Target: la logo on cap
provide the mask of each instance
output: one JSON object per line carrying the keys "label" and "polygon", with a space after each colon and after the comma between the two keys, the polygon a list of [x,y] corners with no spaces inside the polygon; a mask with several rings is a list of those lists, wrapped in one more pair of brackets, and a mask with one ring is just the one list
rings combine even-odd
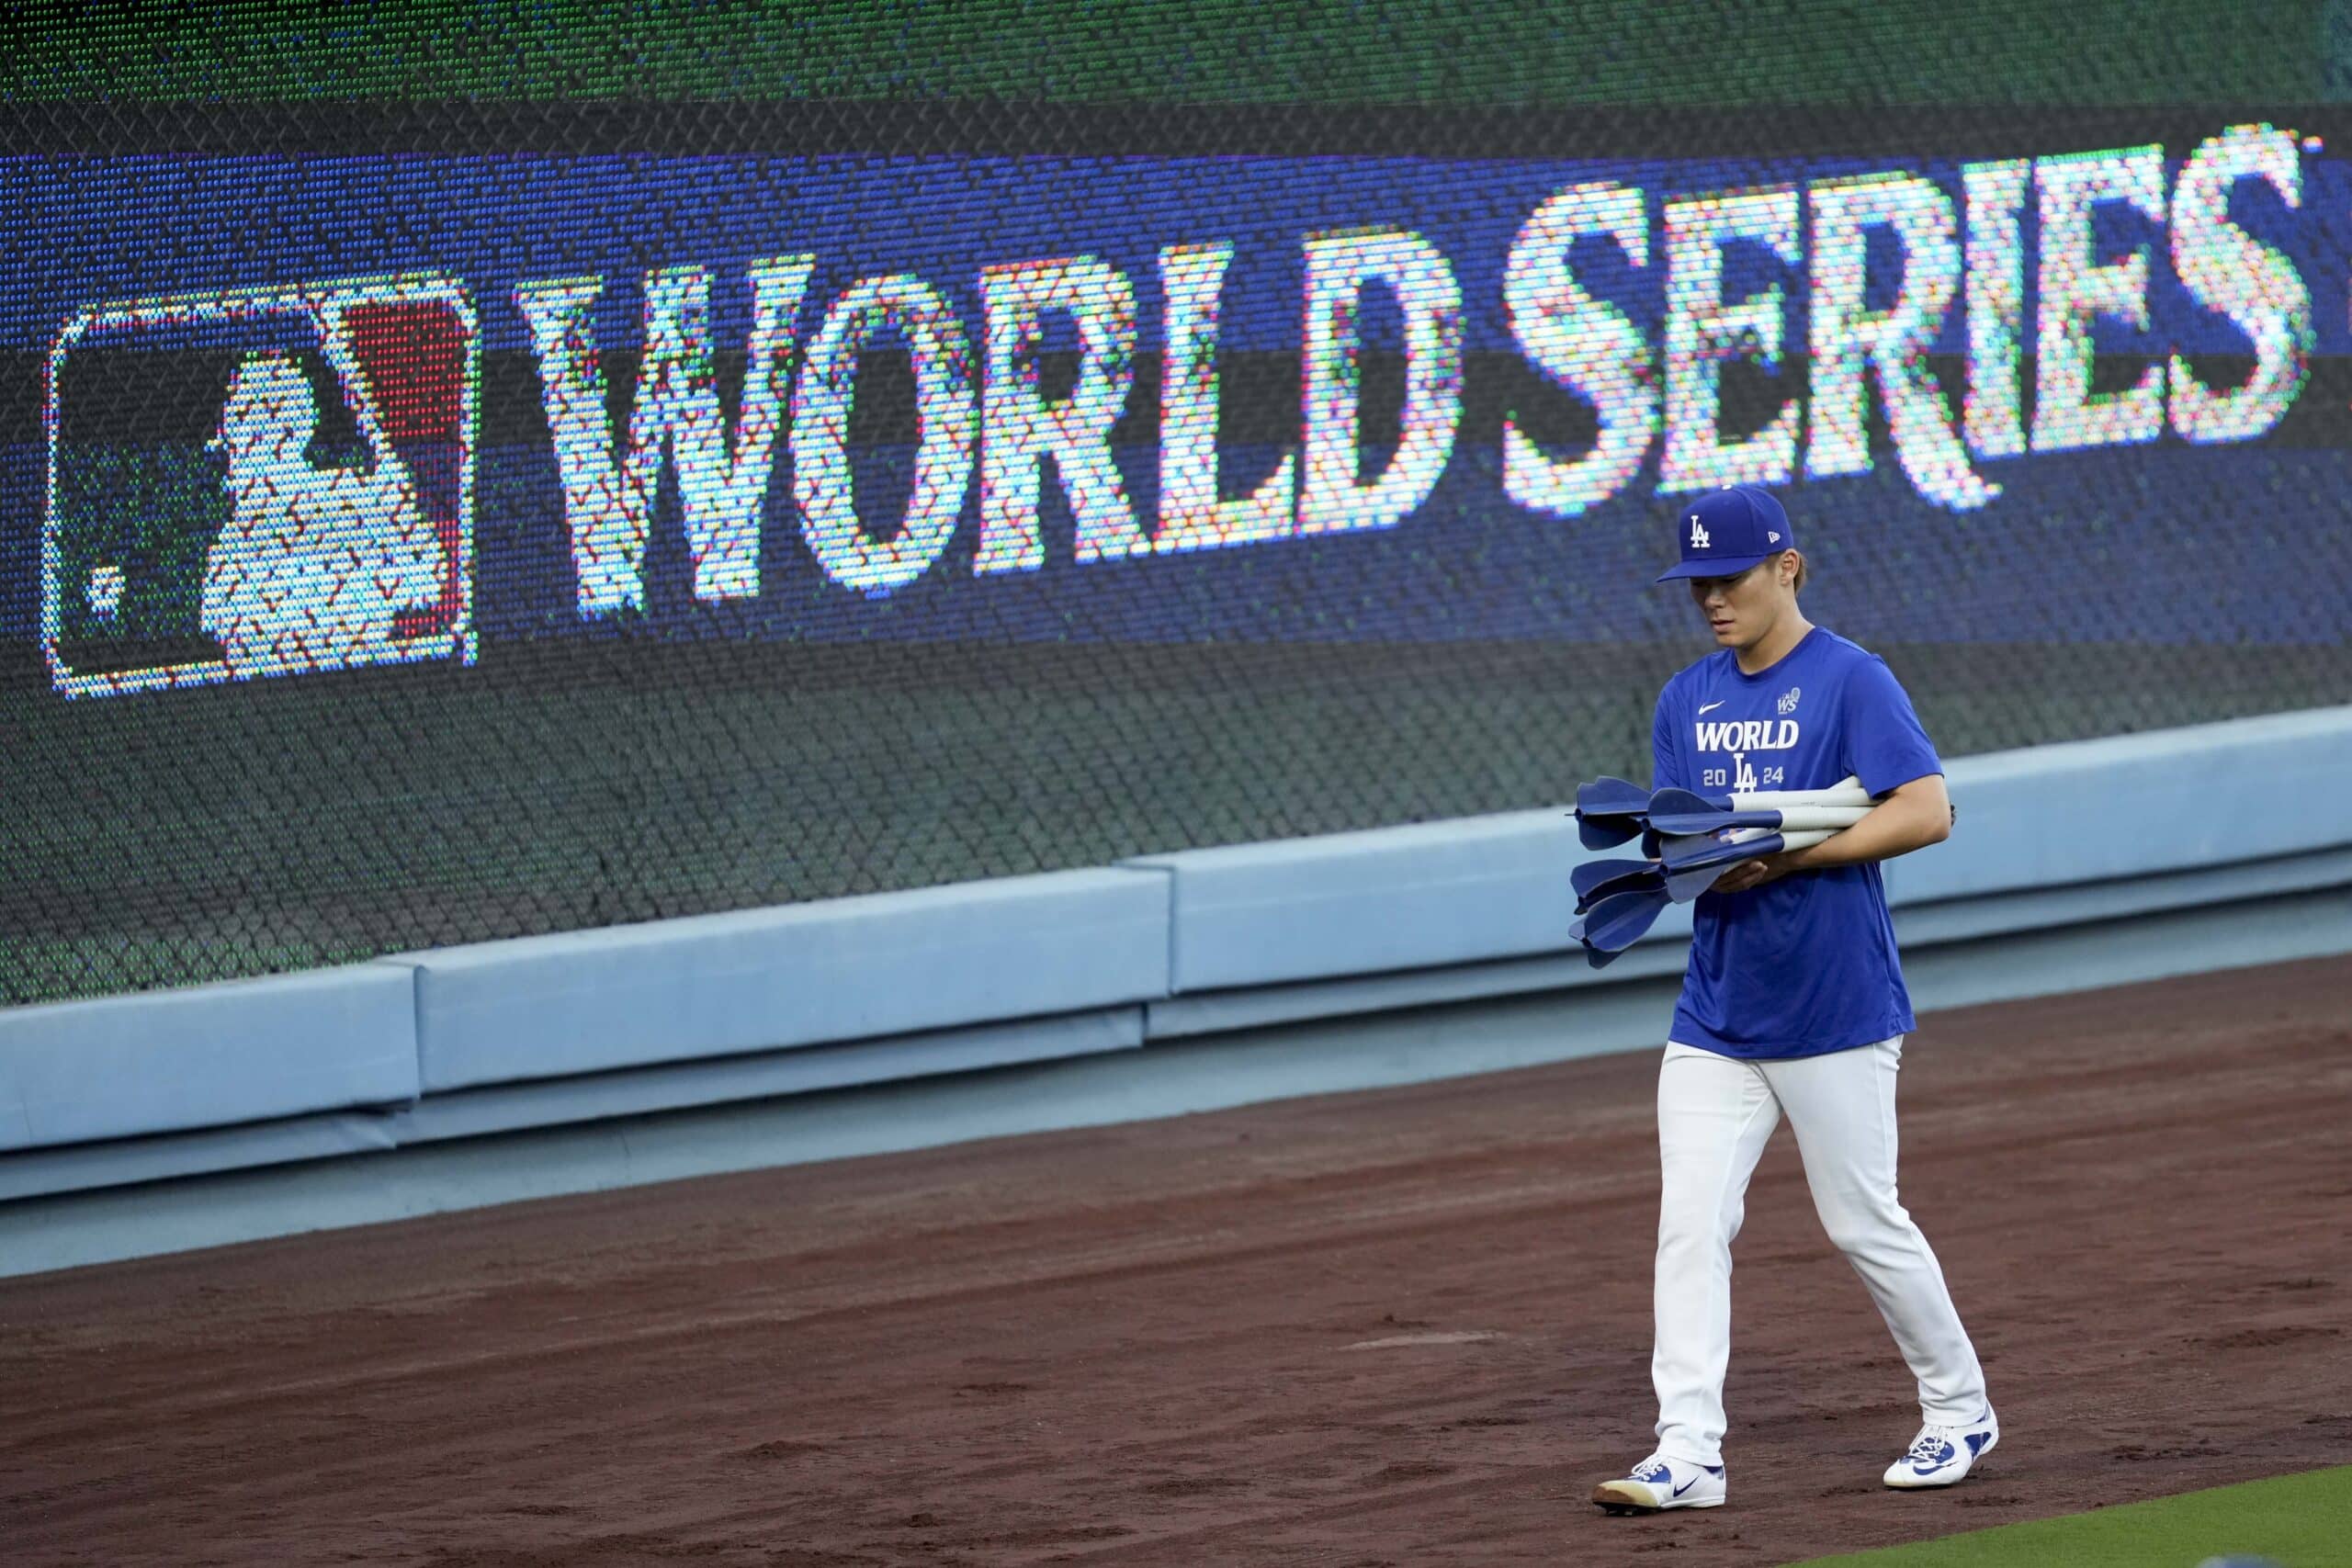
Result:
{"label": "la logo on cap", "polygon": [[1691,548],[1705,548],[1710,547],[1710,536],[1702,525],[1698,514],[1695,513],[1690,515],[1690,543]]}

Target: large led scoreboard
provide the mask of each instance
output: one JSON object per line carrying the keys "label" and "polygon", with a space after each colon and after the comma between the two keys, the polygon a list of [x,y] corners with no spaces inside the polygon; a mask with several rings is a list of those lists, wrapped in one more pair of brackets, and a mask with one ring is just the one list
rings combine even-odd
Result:
{"label": "large led scoreboard", "polygon": [[2352,692],[2352,127],[2327,107],[1487,110],[934,104],[133,107],[6,106],[0,157],[0,1000],[24,1000],[299,966],[430,944],[1078,865],[1145,852],[1554,804],[1588,774],[1642,769],[1657,683],[1702,648],[1682,598],[1652,587],[1678,498],[1733,481],[1773,485],[1805,526],[1814,618],[1889,654],[1947,754],[2342,701]]}
{"label": "large led scoreboard", "polygon": [[[989,634],[1161,637],[1281,631],[1279,606],[1234,593],[1222,552],[1284,552],[1273,592],[1373,595],[1351,629],[1378,637],[1641,636],[1660,624],[1618,558],[1672,497],[1734,481],[1792,487],[1789,502],[1853,549],[1921,566],[1937,552],[2000,558],[2006,606],[1905,637],[2045,636],[2080,588],[2031,553],[2041,531],[2129,494],[2152,540],[2198,531],[2208,495],[2246,492],[2248,458],[2297,413],[2316,355],[2344,352],[2352,182],[2315,134],[2246,121],[2197,141],[1973,161],[1565,162],[1305,158],[646,158],[122,159],[16,169],[17,231],[40,234],[10,280],[6,323],[44,378],[42,486],[11,509],[40,519],[40,570],[11,578],[10,629],[38,628],[57,692],[88,696],[398,660],[494,658],[499,630],[648,615],[648,545],[665,501],[677,515],[686,562],[689,635],[818,638]],[[2253,600],[2200,616],[2195,590],[2227,563],[2138,566],[2177,583],[2177,625],[2134,635],[2237,640],[2306,635],[2243,560]],[[1501,566],[1474,606],[1410,580],[1453,556]],[[1225,389],[1240,376],[1261,412],[1289,378],[1286,418],[1229,419]],[[1580,614],[1562,615],[1536,577],[1567,569],[1591,580]],[[1020,608],[989,605],[988,583],[1035,577]],[[2309,458],[2265,452],[2255,493]],[[1381,534],[1429,536],[1409,553],[1363,550]],[[1600,546],[1589,567],[1546,565],[1560,547]],[[1483,419],[1466,412],[1477,380],[1502,391]],[[858,429],[860,397],[904,408]]]}

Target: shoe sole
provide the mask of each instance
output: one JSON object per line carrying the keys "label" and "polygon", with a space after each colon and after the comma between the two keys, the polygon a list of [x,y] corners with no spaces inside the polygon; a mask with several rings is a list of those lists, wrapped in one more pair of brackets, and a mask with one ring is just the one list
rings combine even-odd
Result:
{"label": "shoe sole", "polygon": [[1621,1516],[1656,1513],[1681,1508],[1703,1508],[1722,1506],[1727,1499],[1720,1496],[1660,1504],[1623,1495],[1616,1491],[1617,1483],[1604,1483],[1595,1488],[1591,1501],[1609,1514]]}

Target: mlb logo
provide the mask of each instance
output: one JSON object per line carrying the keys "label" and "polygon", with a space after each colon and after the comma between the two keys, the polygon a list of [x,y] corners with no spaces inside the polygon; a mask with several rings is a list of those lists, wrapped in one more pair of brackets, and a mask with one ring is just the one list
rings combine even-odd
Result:
{"label": "mlb logo", "polygon": [[471,592],[479,391],[479,332],[471,302],[453,279],[413,275],[147,298],[89,307],[64,325],[46,362],[47,495],[42,535],[42,637],[54,686],[68,696],[102,695],[379,665],[474,657]]}

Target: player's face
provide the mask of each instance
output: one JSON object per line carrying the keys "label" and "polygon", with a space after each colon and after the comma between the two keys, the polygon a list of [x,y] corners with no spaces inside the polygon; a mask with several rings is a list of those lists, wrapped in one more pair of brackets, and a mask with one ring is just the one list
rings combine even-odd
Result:
{"label": "player's face", "polygon": [[1694,578],[1688,581],[1691,596],[1707,619],[1719,647],[1739,650],[1753,647],[1770,634],[1793,601],[1793,591],[1781,581],[1785,555],[1772,558],[1746,571],[1726,577]]}

